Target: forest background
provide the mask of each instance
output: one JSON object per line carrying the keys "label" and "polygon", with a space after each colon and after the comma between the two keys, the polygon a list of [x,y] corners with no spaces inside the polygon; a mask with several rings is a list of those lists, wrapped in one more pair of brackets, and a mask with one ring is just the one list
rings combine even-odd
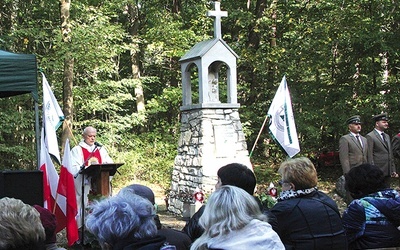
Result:
{"label": "forest background", "polygon": [[[36,54],[38,66],[45,74],[65,114],[63,128],[58,130],[60,148],[69,137],[72,146],[76,145],[85,126],[92,125],[98,129],[98,141],[105,145],[115,162],[124,162],[114,180],[120,184],[137,179],[159,184],[168,191],[180,130],[180,107],[182,103],[181,76],[179,60],[195,43],[211,38],[213,34],[213,19],[206,16],[206,12],[213,9],[212,2],[201,0],[101,0],[59,0],[0,0],[0,49],[19,53]],[[347,132],[346,118],[356,114],[362,115],[364,135],[373,128],[372,115],[385,111],[391,117],[389,133],[393,137],[400,128],[399,100],[400,54],[400,2],[393,0],[361,0],[357,1],[331,0],[254,0],[240,1],[226,0],[221,2],[221,9],[228,12],[228,17],[222,18],[222,37],[238,55],[238,101],[241,105],[239,111],[249,150],[254,144],[281,79],[286,75],[292,99],[294,113],[301,149],[299,156],[315,157],[322,149],[337,150],[339,137]],[[0,169],[37,169],[34,133],[34,110],[31,95],[0,99],[1,120],[0,131]],[[264,128],[251,159],[259,180],[266,183],[275,178],[272,169],[286,158]],[[39,94],[42,86],[38,77]]]}

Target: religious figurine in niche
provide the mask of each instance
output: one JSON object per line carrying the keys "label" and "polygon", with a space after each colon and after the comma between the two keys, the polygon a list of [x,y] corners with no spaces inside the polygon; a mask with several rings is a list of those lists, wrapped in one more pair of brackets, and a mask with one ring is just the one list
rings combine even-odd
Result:
{"label": "religious figurine in niche", "polygon": [[218,79],[214,79],[216,78],[209,80],[209,98],[210,102],[219,102],[219,92]]}

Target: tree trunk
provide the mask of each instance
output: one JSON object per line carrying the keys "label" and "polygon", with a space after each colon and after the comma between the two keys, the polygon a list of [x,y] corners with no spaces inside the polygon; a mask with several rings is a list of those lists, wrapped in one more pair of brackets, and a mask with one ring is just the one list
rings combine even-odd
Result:
{"label": "tree trunk", "polygon": [[272,22],[271,32],[270,45],[271,47],[275,47],[277,45],[276,41],[277,33],[277,24],[276,26],[277,20],[277,0],[275,0],[271,3],[271,7],[270,7],[272,12],[271,16]]}
{"label": "tree trunk", "polygon": [[[140,113],[145,111],[145,102],[143,88],[142,83],[140,80],[140,56],[139,58],[140,52],[140,48],[138,43],[133,39],[131,43],[136,43],[134,47],[130,52],[131,58],[132,79],[137,79],[135,89],[136,102],[137,108],[137,112]],[[139,22],[139,10],[136,5],[128,4],[129,22],[129,32],[132,38],[136,38],[138,36]]]}
{"label": "tree trunk", "polygon": [[388,53],[386,52],[382,52],[384,53],[380,53],[381,60],[382,76],[382,84],[385,85],[388,83],[389,73]]}
{"label": "tree trunk", "polygon": [[68,138],[73,138],[72,130],[73,112],[73,95],[72,91],[73,87],[73,77],[74,59],[69,56],[64,61],[63,86],[63,110],[65,118],[63,125],[62,142],[63,152],[65,143]]}
{"label": "tree trunk", "polygon": [[255,31],[255,27],[257,24],[257,20],[259,20],[262,16],[265,9],[266,0],[257,0],[256,2],[256,6],[254,10],[254,13],[256,17],[256,20],[253,22],[251,27],[249,27],[249,31],[248,46],[252,47],[256,49],[259,47],[260,43],[260,35]]}
{"label": "tree trunk", "polygon": [[[73,96],[72,92],[73,86],[73,76],[74,60],[71,54],[69,52],[64,59],[63,85],[63,110],[65,118],[63,125],[62,138],[62,152],[64,152],[64,147],[65,143],[68,138],[72,138],[73,105]],[[67,47],[71,40],[71,30],[69,16],[70,18],[70,8],[71,0],[60,0],[61,29],[63,41]]]}
{"label": "tree trunk", "polygon": [[172,12],[176,14],[180,12],[181,8],[181,1],[179,0],[173,0],[173,3]]}

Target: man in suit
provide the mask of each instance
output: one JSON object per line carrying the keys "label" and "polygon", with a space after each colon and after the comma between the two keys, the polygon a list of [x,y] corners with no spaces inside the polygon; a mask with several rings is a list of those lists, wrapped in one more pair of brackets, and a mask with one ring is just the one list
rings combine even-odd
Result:
{"label": "man in suit", "polygon": [[339,141],[339,157],[343,172],[343,175],[339,179],[336,185],[337,191],[345,200],[348,205],[353,199],[348,191],[346,191],[344,185],[345,185],[344,176],[350,169],[357,166],[367,162],[368,143],[366,138],[360,135],[361,127],[361,121],[360,116],[356,115],[349,118],[346,122],[348,125],[349,133],[341,137]]}
{"label": "man in suit", "polygon": [[342,166],[343,174],[346,174],[351,168],[362,164],[367,162],[367,158],[368,146],[367,139],[359,134],[361,130],[361,121],[360,116],[356,115],[351,117],[347,120],[348,127],[349,129],[349,133],[341,137],[339,141],[339,155],[341,166]]}
{"label": "man in suit", "polygon": [[392,150],[393,156],[395,160],[395,164],[397,168],[398,169],[400,165],[400,130],[399,133],[395,135],[392,139]]}
{"label": "man in suit", "polygon": [[390,184],[390,177],[398,177],[398,174],[396,172],[390,139],[389,135],[384,132],[389,127],[388,122],[388,117],[386,113],[383,113],[373,116],[373,120],[375,121],[375,125],[374,130],[367,134],[366,136],[368,144],[368,152],[367,156],[368,162],[379,167],[384,173],[385,179],[385,183]]}

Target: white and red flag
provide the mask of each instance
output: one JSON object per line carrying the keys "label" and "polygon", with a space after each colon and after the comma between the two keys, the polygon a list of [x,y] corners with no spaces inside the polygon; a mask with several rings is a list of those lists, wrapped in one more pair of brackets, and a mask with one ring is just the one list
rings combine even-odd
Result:
{"label": "white and red flag", "polygon": [[79,239],[78,228],[77,223],[75,218],[78,212],[73,173],[69,140],[67,139],[64,150],[64,154],[61,167],[58,186],[57,191],[59,199],[65,199],[66,203],[64,208],[60,208],[66,212],[66,229],[67,235],[68,245],[71,246]]}
{"label": "white and red flag", "polygon": [[56,170],[45,145],[44,140],[44,128],[42,128],[41,137],[40,163],[39,169],[43,172],[43,199],[44,203],[43,207],[55,214],[57,222],[56,232],[61,231],[66,225],[66,218],[65,214],[61,209],[61,207],[65,206],[65,199],[57,199],[57,188],[59,180],[59,176]]}
{"label": "white and red flag", "polygon": [[61,163],[56,131],[64,119],[64,116],[58,103],[50,87],[44,74],[42,72],[43,84],[43,119],[41,135],[41,140],[40,157],[39,168],[43,173],[43,200],[44,202],[43,207],[55,214],[57,221],[56,233],[60,231],[66,226],[66,218],[65,213],[59,208],[64,206],[65,200],[61,199],[57,199],[57,187],[59,179],[59,176],[56,170],[50,155],[52,155],[59,165]]}

